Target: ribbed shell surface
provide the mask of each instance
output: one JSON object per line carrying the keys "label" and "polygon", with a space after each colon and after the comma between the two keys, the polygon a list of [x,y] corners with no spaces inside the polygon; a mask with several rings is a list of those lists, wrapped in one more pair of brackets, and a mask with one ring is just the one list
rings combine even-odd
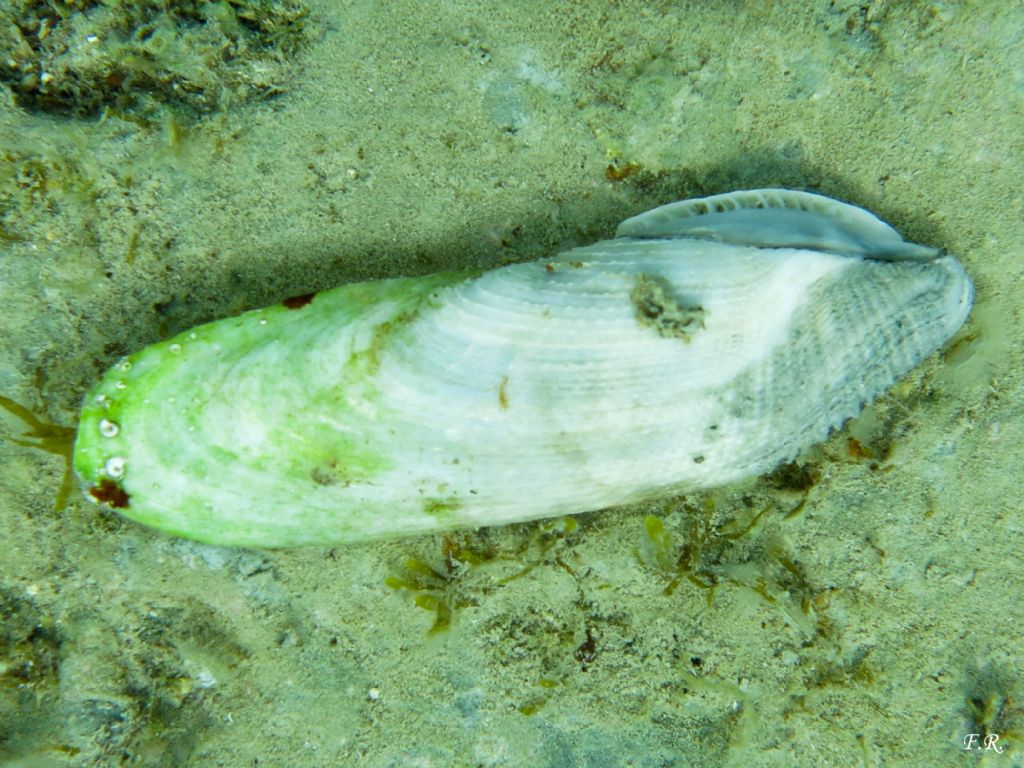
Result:
{"label": "ribbed shell surface", "polygon": [[[564,253],[552,261],[509,266],[475,276],[456,273],[342,286],[296,308],[276,306],[200,327],[127,358],[102,381],[85,406],[74,458],[76,470],[96,497],[147,524],[209,542],[265,546],[335,542],[516,521],[601,508],[683,489],[712,486],[767,470],[821,439],[945,341],[961,325],[970,305],[970,283],[959,264],[949,256],[928,262],[873,260],[803,249],[755,247],[690,238],[614,239]],[[689,325],[663,324],[660,311],[689,313]]]}

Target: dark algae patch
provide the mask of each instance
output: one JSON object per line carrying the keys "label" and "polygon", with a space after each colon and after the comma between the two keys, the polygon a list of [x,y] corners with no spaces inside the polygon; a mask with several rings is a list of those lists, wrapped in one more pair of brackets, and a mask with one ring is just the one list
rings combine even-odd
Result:
{"label": "dark algae patch", "polygon": [[91,487],[88,492],[98,502],[106,504],[111,507],[117,509],[127,509],[130,505],[130,496],[121,486],[108,478],[103,478],[97,486]]}
{"label": "dark algae patch", "polygon": [[[63,640],[54,617],[30,598],[17,594],[14,590],[0,589],[0,762],[16,756],[46,739],[47,730],[54,726],[52,714],[59,696],[59,664]],[[59,751],[65,751],[60,744],[52,744]]]}
{"label": "dark algae patch", "polygon": [[101,0],[14,0],[0,7],[0,46],[6,51],[0,77],[11,90],[19,106],[27,110],[91,117],[110,109],[115,114],[132,113],[136,119],[152,115],[163,105],[186,115],[199,116],[219,108],[227,96],[235,103],[269,97],[286,91],[299,70],[294,61],[310,35],[309,11],[300,0],[223,0],[219,2],[142,0],[106,3]]}
{"label": "dark algae patch", "polygon": [[641,326],[653,328],[660,336],[667,338],[678,338],[685,342],[689,342],[694,333],[704,328],[705,310],[699,306],[687,306],[680,302],[672,295],[670,287],[664,279],[640,274],[636,279],[630,295],[630,299],[635,308],[637,321]]}
{"label": "dark algae patch", "polygon": [[299,309],[311,303],[316,293],[306,293],[300,295],[284,299],[282,303],[288,309]]}

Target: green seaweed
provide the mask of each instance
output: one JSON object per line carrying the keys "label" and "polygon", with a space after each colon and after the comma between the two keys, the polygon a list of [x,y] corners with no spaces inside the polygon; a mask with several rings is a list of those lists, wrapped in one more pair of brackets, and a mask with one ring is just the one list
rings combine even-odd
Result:
{"label": "green seaweed", "polygon": [[717,574],[702,564],[702,556],[707,545],[719,534],[713,523],[716,507],[712,496],[707,496],[699,514],[692,510],[685,517],[688,525],[681,544],[677,544],[671,533],[666,529],[662,520],[654,515],[647,516],[644,521],[644,533],[639,550],[635,554],[641,563],[648,566],[668,581],[662,593],[671,596],[684,578],[699,587],[708,590],[708,605],[713,601],[714,592],[719,580]]}
{"label": "green seaweed", "polygon": [[73,445],[76,432],[74,428],[65,427],[42,421],[28,409],[10,398],[0,396],[0,406],[26,425],[27,429],[21,433],[21,437],[7,436],[15,444],[40,450],[63,457],[65,464],[65,471],[55,501],[54,511],[61,511],[66,505],[75,484],[75,480],[72,468],[72,457]]}
{"label": "green seaweed", "polygon": [[[428,632],[430,636],[449,630],[458,610],[478,604],[485,594],[510,582],[525,576],[541,564],[550,562],[551,553],[556,543],[564,541],[577,530],[577,523],[571,516],[543,521],[528,527],[528,533],[511,549],[500,547],[489,540],[486,530],[478,533],[449,533],[440,537],[440,549],[425,556],[409,556],[383,580],[389,588],[406,592],[412,596],[414,605],[435,615]],[[484,574],[501,565],[507,566],[512,572],[487,578]],[[555,564],[567,569],[564,562],[555,557]]]}
{"label": "green seaweed", "polygon": [[871,650],[867,648],[857,648],[848,659],[838,661],[826,660],[819,660],[809,667],[809,674],[805,684],[811,689],[823,689],[837,687],[849,687],[859,685],[872,685],[876,679],[876,674],[869,660]]}
{"label": "green seaweed", "polygon": [[407,557],[398,571],[385,578],[384,582],[390,588],[409,592],[418,608],[434,613],[434,621],[427,633],[433,635],[448,630],[456,610],[477,604],[477,598],[473,591],[465,589],[464,577],[470,569],[493,560],[496,556],[496,549],[483,542],[473,534],[446,534],[441,539],[441,565],[435,566],[418,557]]}
{"label": "green seaweed", "polygon": [[[810,642],[831,636],[832,626],[826,612],[829,604],[830,590],[816,587],[797,558],[789,552],[782,539],[774,530],[761,534],[760,529],[769,518],[787,520],[794,510],[778,498],[760,505],[749,499],[750,512],[719,521],[713,492],[699,501],[688,499],[681,502],[684,524],[681,533],[673,534],[662,519],[653,515],[646,517],[639,547],[633,551],[639,562],[665,581],[663,595],[670,596],[684,580],[705,591],[708,607],[712,605],[718,588],[724,583],[748,591],[783,614],[788,623],[798,628]],[[805,496],[796,506],[802,509],[806,500]]]}

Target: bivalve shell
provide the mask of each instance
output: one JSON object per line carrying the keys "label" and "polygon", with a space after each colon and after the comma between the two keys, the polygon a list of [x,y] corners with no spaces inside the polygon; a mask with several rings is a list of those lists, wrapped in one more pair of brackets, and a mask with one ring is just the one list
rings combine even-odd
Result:
{"label": "bivalve shell", "polygon": [[116,364],[84,402],[73,463],[90,496],[145,524],[204,542],[271,547],[347,542],[583,512],[690,489],[705,488],[769,470],[827,435],[948,339],[963,323],[971,306],[972,286],[960,263],[934,249],[906,242],[892,229],[864,210],[813,194],[783,190],[753,190],[671,204],[623,222],[615,238],[563,253],[547,261],[508,266],[483,273],[455,272],[350,285],[202,326],[136,353]]}

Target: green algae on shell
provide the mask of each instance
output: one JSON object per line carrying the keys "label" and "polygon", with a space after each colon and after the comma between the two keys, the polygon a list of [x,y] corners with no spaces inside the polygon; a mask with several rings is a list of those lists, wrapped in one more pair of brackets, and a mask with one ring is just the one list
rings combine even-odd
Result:
{"label": "green algae on shell", "polygon": [[615,238],[536,262],[479,273],[454,272],[353,284],[195,328],[119,361],[84,402],[73,465],[91,497],[160,530],[212,543],[272,547],[335,543],[507,523],[587,511],[694,488],[710,487],[770,469],[828,434],[954,334],[971,308],[972,285],[957,260],[909,242],[864,210],[812,194],[782,190],[752,190],[664,206],[624,222]]}

